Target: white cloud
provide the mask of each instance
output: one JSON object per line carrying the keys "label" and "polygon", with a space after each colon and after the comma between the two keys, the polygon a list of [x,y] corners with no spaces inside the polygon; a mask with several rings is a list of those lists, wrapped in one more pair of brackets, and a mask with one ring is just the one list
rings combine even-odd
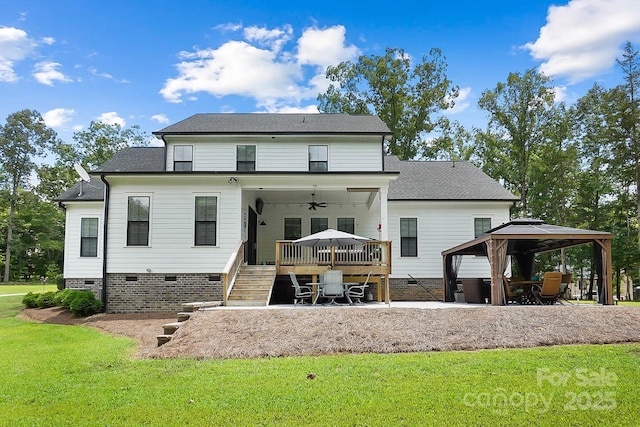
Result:
{"label": "white cloud", "polygon": [[61,72],[56,69],[62,65],[56,62],[44,61],[35,64],[35,71],[33,75],[37,81],[45,85],[52,86],[55,81],[63,82],[61,83],[71,82],[72,80],[68,78]]}
{"label": "white cloud", "polygon": [[268,47],[275,52],[278,52],[282,49],[283,45],[291,39],[293,33],[293,29],[290,25],[286,25],[281,29],[278,28],[270,30],[264,27],[261,28],[253,26],[244,29],[244,36],[247,41],[252,42],[257,42],[259,45]]}
{"label": "white cloud", "polygon": [[299,63],[318,66],[325,70],[328,65],[336,65],[341,62],[353,59],[359,55],[359,49],[354,45],[345,46],[345,36],[346,30],[344,26],[338,25],[324,29],[312,28],[306,29],[298,41],[298,49],[297,58]]}
{"label": "white cloud", "polygon": [[460,113],[466,110],[470,105],[470,97],[472,89],[469,87],[459,89],[458,97],[454,99],[454,107],[446,111],[449,114],[455,114]]}
{"label": "white cloud", "polygon": [[164,124],[171,122],[165,114],[157,114],[152,116],[151,115],[151,120],[153,120],[159,123]]}
{"label": "white cloud", "polygon": [[293,29],[288,25],[281,28],[272,29],[253,27],[246,28],[243,32],[246,41],[229,41],[216,48],[198,49],[178,54],[181,62],[176,65],[178,75],[165,81],[160,93],[168,102],[180,102],[203,92],[219,98],[230,95],[254,98],[256,105],[270,111],[278,111],[289,106],[296,108],[306,99],[315,99],[318,93],[325,91],[329,84],[324,77],[326,67],[355,57],[360,51],[353,45],[345,46],[345,29],[341,25],[323,29],[307,28],[297,42],[297,51],[283,49],[293,37]]}
{"label": "white cloud", "polygon": [[48,45],[53,45],[55,43],[55,39],[52,37],[43,37],[42,42]]}
{"label": "white cloud", "polygon": [[546,25],[541,28],[538,39],[523,46],[535,59],[543,61],[539,69],[548,76],[566,76],[570,82],[575,83],[603,72],[611,67],[621,52],[621,47],[625,41],[640,38],[640,8],[635,0],[571,0],[566,6],[549,6]]}
{"label": "white cloud", "polygon": [[43,119],[48,127],[55,128],[60,127],[71,120],[71,119],[75,114],[75,110],[71,109],[58,108],[48,111],[43,114]]}
{"label": "white cloud", "polygon": [[15,82],[18,78],[14,70],[15,63],[24,59],[33,51],[36,45],[28,36],[24,30],[12,27],[0,27],[0,82]]}
{"label": "white cloud", "polygon": [[236,24],[234,23],[228,23],[226,24],[220,24],[213,27],[214,29],[222,32],[226,32],[231,31],[233,32],[241,30],[243,27],[241,23]]}
{"label": "white cloud", "polygon": [[118,116],[117,112],[105,112],[100,115],[97,119],[97,121],[110,125],[118,125],[124,129],[126,123],[124,118]]}
{"label": "white cloud", "polygon": [[72,128],[73,131],[76,132],[80,131],[84,129],[84,126],[80,124],[76,124],[78,125],[74,125]]}
{"label": "white cloud", "polygon": [[555,95],[554,100],[557,103],[559,103],[567,100],[568,96],[568,94],[567,87],[565,86],[559,87],[561,86],[558,86],[554,88]]}

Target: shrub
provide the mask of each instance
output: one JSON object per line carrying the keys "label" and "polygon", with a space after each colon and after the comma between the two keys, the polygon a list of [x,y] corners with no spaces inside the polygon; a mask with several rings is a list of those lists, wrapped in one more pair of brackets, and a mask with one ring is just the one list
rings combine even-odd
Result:
{"label": "shrub", "polygon": [[55,298],[55,292],[47,292],[38,294],[36,299],[37,303],[37,307],[42,308],[47,308],[56,306],[56,304],[54,300]]}
{"label": "shrub", "polygon": [[30,292],[24,296],[22,300],[22,303],[28,308],[34,308],[38,307],[38,305],[37,301],[38,295],[33,293],[34,292]]}
{"label": "shrub", "polygon": [[65,304],[65,300],[69,299],[73,294],[76,291],[74,291],[70,289],[64,289],[64,290],[56,292],[55,296],[54,297],[54,301],[56,305],[68,309],[68,304]]}
{"label": "shrub", "polygon": [[69,310],[77,317],[89,316],[101,312],[103,307],[102,302],[96,299],[92,291],[75,291],[75,296],[70,303]]}

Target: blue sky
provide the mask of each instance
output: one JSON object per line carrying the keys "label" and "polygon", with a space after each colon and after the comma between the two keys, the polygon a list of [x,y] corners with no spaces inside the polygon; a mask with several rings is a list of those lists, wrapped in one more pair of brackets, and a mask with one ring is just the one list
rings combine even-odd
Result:
{"label": "blue sky", "polygon": [[356,59],[358,55],[383,54],[385,47],[401,47],[413,58],[423,57],[433,46],[441,49],[448,65],[448,77],[461,88],[461,96],[450,116],[468,126],[486,123],[485,115],[475,106],[482,92],[505,80],[510,73],[537,67],[553,78],[560,98],[570,103],[583,95],[596,82],[609,88],[622,82],[615,61],[627,39],[640,48],[640,8],[635,0],[508,1],[429,1],[402,3],[353,0],[342,4],[322,2],[209,1],[125,0],[100,1],[84,0],[4,0],[0,22],[0,123],[11,113],[26,108],[38,110],[67,143],[73,132],[87,127],[93,119],[127,126],[138,125],[148,133],[201,112],[294,112],[315,110],[317,93],[325,89],[324,69],[341,61]]}

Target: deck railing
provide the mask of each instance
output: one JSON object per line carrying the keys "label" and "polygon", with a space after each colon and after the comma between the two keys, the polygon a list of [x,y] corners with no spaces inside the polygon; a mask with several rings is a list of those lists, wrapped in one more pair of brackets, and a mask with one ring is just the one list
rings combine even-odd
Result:
{"label": "deck railing", "polygon": [[240,241],[234,252],[229,259],[223,271],[222,277],[223,293],[223,305],[227,305],[227,299],[230,293],[237,274],[240,268],[244,263],[244,241]]}
{"label": "deck railing", "polygon": [[276,246],[277,250],[276,255],[276,262],[277,266],[300,266],[307,265],[330,266],[390,266],[391,262],[391,241],[370,241],[362,245],[336,246],[310,247],[294,245],[292,241],[277,241]]}

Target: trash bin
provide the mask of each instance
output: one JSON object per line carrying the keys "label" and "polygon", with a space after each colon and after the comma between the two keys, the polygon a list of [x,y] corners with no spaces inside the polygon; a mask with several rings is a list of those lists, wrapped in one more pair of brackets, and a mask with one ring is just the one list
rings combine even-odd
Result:
{"label": "trash bin", "polygon": [[483,280],[478,278],[471,279],[462,279],[463,289],[465,301],[468,303],[475,303],[484,304],[485,300],[483,295],[482,286]]}

